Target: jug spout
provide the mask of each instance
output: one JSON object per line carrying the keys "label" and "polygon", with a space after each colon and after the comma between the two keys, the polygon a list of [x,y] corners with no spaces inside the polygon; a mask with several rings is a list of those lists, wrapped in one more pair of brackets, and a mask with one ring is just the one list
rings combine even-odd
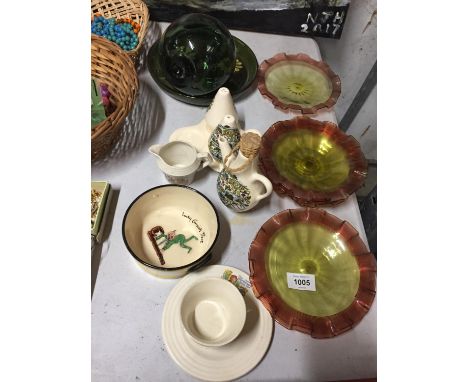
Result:
{"label": "jug spout", "polygon": [[155,155],[157,158],[162,160],[161,156],[160,155],[160,151],[163,146],[164,145],[159,144],[155,144],[151,146],[150,146],[148,150],[151,154]]}
{"label": "jug spout", "polygon": [[223,120],[224,116],[228,114],[233,116],[235,120],[236,127],[238,127],[238,115],[236,110],[234,104],[231,94],[228,88],[222,86],[217,92],[214,98],[210,107],[205,116],[206,126],[210,133],[214,130],[219,123]]}

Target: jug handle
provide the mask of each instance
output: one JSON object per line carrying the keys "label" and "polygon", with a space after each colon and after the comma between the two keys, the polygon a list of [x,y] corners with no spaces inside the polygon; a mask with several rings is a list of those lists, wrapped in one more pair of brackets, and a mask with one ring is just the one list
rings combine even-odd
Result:
{"label": "jug handle", "polygon": [[258,195],[257,200],[258,201],[263,199],[269,196],[272,192],[273,188],[272,189],[272,184],[269,179],[262,175],[255,173],[253,174],[252,175],[252,180],[254,181],[258,181],[262,183],[266,190],[266,192],[262,194]]}
{"label": "jug handle", "polygon": [[204,168],[211,163],[213,159],[212,158],[210,154],[206,152],[202,153],[198,153],[196,157],[201,159],[201,165],[197,171],[198,171]]}

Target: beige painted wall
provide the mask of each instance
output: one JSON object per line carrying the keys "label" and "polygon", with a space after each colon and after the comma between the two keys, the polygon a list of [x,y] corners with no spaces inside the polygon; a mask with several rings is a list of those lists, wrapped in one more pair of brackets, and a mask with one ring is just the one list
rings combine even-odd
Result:
{"label": "beige painted wall", "polygon": [[[340,77],[342,82],[342,93],[335,107],[338,121],[342,119],[375,62],[377,58],[377,0],[352,0],[350,6],[342,35],[340,40],[316,38],[321,50],[323,58]],[[376,159],[377,151],[377,141],[376,90],[375,88],[349,128],[348,133],[354,136],[361,143],[364,153],[368,159]]]}

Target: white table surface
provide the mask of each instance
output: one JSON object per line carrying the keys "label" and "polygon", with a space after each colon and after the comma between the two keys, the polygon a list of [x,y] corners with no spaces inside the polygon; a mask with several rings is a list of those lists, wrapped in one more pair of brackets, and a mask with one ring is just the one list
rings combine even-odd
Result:
{"label": "white table surface", "polygon": [[[162,340],[161,329],[162,310],[167,296],[178,280],[160,280],[144,272],[126,250],[121,233],[121,225],[126,208],[139,194],[152,187],[167,183],[147,149],[151,144],[167,142],[173,129],[197,123],[204,115],[204,108],[188,105],[172,99],[159,89],[144,66],[139,72],[140,93],[133,111],[127,120],[122,138],[107,158],[92,164],[92,180],[109,180],[114,190],[109,219],[106,225],[108,233],[102,246],[92,260],[92,272],[96,278],[92,302],[92,378],[94,382],[113,381],[188,381],[194,379],[178,367],[169,355]],[[333,339],[317,340],[295,331],[288,330],[276,323],[271,346],[265,357],[257,367],[241,379],[245,381],[318,381],[376,377],[376,299],[370,311],[355,328]],[[192,186],[210,198],[219,213],[221,227],[219,240],[215,248],[213,263],[230,265],[248,272],[248,249],[257,231],[266,220],[281,210],[299,207],[288,198],[280,198],[275,193],[253,211],[237,214],[226,208],[218,198],[215,185],[217,174],[207,168],[198,175]],[[293,53],[304,52],[317,59],[321,57],[316,42],[310,38],[290,37],[238,31],[230,31],[249,45],[256,55],[259,63],[279,52]],[[265,132],[274,122],[294,117],[273,108],[272,104],[255,90],[236,103],[238,114],[246,129],[252,128]],[[326,210],[353,225],[367,243],[356,199],[354,195],[343,204]],[[161,27],[165,29],[166,23],[154,24],[147,41],[153,40]],[[337,122],[333,112],[324,112],[315,118]]]}

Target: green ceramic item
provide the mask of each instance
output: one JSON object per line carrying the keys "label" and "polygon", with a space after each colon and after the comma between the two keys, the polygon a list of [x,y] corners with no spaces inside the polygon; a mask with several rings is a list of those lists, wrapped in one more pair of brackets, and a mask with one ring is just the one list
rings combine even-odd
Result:
{"label": "green ceramic item", "polygon": [[[223,86],[228,88],[234,99],[239,97],[248,89],[255,79],[257,74],[258,65],[256,57],[252,50],[246,44],[236,37],[233,37],[236,48],[236,62],[234,70],[228,80]],[[217,89],[211,93],[205,95],[195,96],[187,95],[176,89],[167,79],[162,68],[160,58],[160,40],[158,40],[151,48],[148,54],[148,68],[151,75],[154,80],[162,90],[172,97],[180,101],[190,104],[200,106],[209,106],[215,96]]]}
{"label": "green ceramic item", "polygon": [[[336,314],[348,307],[353,301],[359,285],[360,274],[357,262],[338,235],[318,225],[302,223],[294,223],[287,226],[278,232],[271,240],[265,256],[267,275],[275,293],[292,308],[308,315],[321,317]],[[315,275],[315,281],[316,291],[309,291],[289,289],[286,276],[287,272]]]}

